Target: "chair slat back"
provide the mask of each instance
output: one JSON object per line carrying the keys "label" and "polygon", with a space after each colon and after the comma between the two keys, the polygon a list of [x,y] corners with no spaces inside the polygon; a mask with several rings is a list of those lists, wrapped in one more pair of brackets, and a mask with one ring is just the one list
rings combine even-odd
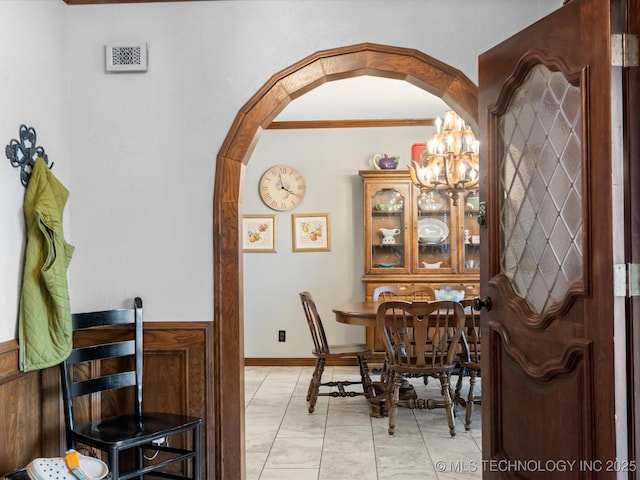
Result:
{"label": "chair slat back", "polygon": [[84,313],[74,313],[72,316],[72,328],[76,330],[102,326],[130,324],[134,324],[136,320],[136,308],[130,309],[121,309]]}
{"label": "chair slat back", "polygon": [[464,308],[459,302],[441,300],[428,302],[422,301],[396,301],[381,302],[377,312],[377,325],[383,336],[388,363],[392,367],[400,367],[408,371],[429,368],[453,368],[465,322]]}
{"label": "chair slat back", "polygon": [[309,292],[305,291],[300,293],[300,298],[307,322],[312,338],[314,346],[314,351],[318,354],[329,354],[330,351],[322,321],[312,296]]}
{"label": "chair slat back", "polygon": [[466,321],[464,331],[464,339],[466,343],[468,354],[467,363],[473,364],[474,368],[479,368],[481,360],[481,334],[480,313],[471,307],[472,301],[470,300],[464,300],[463,304],[466,308]]}
{"label": "chair slat back", "polygon": [[[67,431],[75,427],[74,398],[124,388],[134,388],[132,413],[142,414],[143,336],[142,299],[135,297],[133,308],[72,314],[72,323],[74,334],[74,346],[70,355],[60,366],[65,420]],[[114,358],[107,368],[104,362]],[[92,365],[84,369],[83,364]]]}
{"label": "chair slat back", "polygon": [[136,346],[134,340],[130,340],[120,342],[77,348],[72,351],[66,361],[69,364],[73,364],[95,360],[131,355],[135,355],[135,350]]}
{"label": "chair slat back", "polygon": [[417,300],[428,301],[432,301],[436,299],[434,289],[427,285],[392,285],[387,286],[380,286],[375,289],[373,295],[373,301],[380,302],[397,300],[412,301]]}
{"label": "chair slat back", "polygon": [[83,381],[74,382],[71,387],[71,393],[74,398],[80,396],[103,391],[122,388],[132,386],[134,386],[136,381],[135,372],[131,371],[126,372],[122,372],[110,375],[106,375],[101,377]]}

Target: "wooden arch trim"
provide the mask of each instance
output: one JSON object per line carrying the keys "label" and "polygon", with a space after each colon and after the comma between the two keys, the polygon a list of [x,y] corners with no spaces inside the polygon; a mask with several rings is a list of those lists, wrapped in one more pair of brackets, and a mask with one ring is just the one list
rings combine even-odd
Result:
{"label": "wooden arch trim", "polygon": [[477,131],[478,87],[458,70],[416,50],[366,43],[317,52],[276,74],[240,109],[217,156],[213,206],[214,312],[214,386],[215,478],[219,480],[238,480],[244,477],[244,342],[242,292],[242,257],[240,245],[240,220],[244,174],[244,168],[262,131],[290,102],[325,82],[367,75],[404,80],[439,97],[456,111]]}

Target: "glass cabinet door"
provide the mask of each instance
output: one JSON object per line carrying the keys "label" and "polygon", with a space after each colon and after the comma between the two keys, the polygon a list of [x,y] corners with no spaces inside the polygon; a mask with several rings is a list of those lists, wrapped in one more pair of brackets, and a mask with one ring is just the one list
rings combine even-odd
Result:
{"label": "glass cabinet door", "polygon": [[417,204],[415,209],[417,213],[416,228],[417,253],[416,258],[417,263],[416,267],[420,270],[426,269],[432,271],[436,269],[445,269],[450,270],[455,268],[455,235],[452,235],[452,219],[451,202],[448,196],[437,191],[425,193],[419,193],[416,200]]}
{"label": "glass cabinet door", "polygon": [[479,201],[477,192],[472,192],[461,201],[465,202],[464,206],[463,225],[463,242],[464,246],[463,267],[466,269],[477,269],[481,266],[479,262],[480,246],[479,226],[477,220]]}
{"label": "glass cabinet door", "polygon": [[381,273],[385,271],[407,271],[410,247],[407,243],[407,202],[409,198],[409,185],[398,184],[394,186],[369,184],[367,194],[368,201],[364,212],[369,214],[368,230],[366,233],[369,238],[367,243],[370,247],[368,267],[372,271]]}

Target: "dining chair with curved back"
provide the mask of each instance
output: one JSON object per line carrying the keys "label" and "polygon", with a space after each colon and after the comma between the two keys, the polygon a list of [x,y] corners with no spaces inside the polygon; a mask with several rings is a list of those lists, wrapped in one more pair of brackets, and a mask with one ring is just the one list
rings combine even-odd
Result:
{"label": "dining chair with curved back", "polygon": [[419,398],[415,395],[407,396],[401,403],[400,392],[404,376],[434,376],[439,380],[443,397],[450,435],[455,436],[454,408],[450,385],[450,377],[459,354],[458,346],[464,338],[462,334],[465,322],[464,307],[458,302],[443,300],[434,301],[394,301],[382,302],[378,308],[376,318],[377,326],[383,336],[387,359],[388,374],[386,384],[386,390],[389,419],[388,433],[393,436],[395,429],[397,408],[400,403],[410,408],[435,408],[440,403],[432,399]]}
{"label": "dining chair with curved back", "polygon": [[[466,300],[462,302],[465,307],[466,313],[466,317],[465,326],[463,332],[467,348],[467,352],[460,356],[459,360],[460,368],[454,396],[454,401],[465,407],[465,429],[470,431],[472,417],[475,404],[481,404],[481,397],[475,395],[475,388],[477,379],[481,371],[481,336],[480,313],[472,308],[472,300]],[[468,373],[469,379],[469,388],[466,400],[462,398],[461,392],[463,380]]]}
{"label": "dining chair with curved back", "polygon": [[67,449],[77,449],[79,445],[88,446],[106,453],[111,480],[142,479],[145,475],[184,480],[199,480],[201,473],[201,418],[168,412],[150,412],[143,409],[143,333],[142,300],[136,296],[132,308],[72,314],[74,344],[70,356],[60,364]]}
{"label": "dining chair with curved back", "polygon": [[436,299],[434,290],[430,285],[390,285],[380,286],[375,289],[372,297],[374,302],[378,302],[396,300],[403,300],[407,301],[420,300],[434,300]]}
{"label": "dining chair with curved back", "polygon": [[[386,285],[377,287],[373,293],[373,302],[380,302],[397,300],[412,301],[431,301],[436,300],[436,294],[434,288],[425,284],[414,284],[412,285]],[[382,360],[382,367],[380,371],[380,381],[384,383],[387,377],[387,363],[386,358]],[[423,377],[425,385],[428,383],[428,375]]]}
{"label": "dining chair with curved back", "polygon": [[[337,345],[328,343],[323,324],[312,295],[305,290],[299,294],[314,346],[312,353],[316,358],[315,366],[308,389],[306,399],[309,403],[308,410],[312,414],[315,408],[318,396],[345,397],[364,396],[369,399],[371,382],[368,364],[368,359],[373,352],[365,344],[351,344]],[[360,381],[342,380],[334,380],[323,383],[322,378],[327,361],[345,360],[343,359],[351,359],[356,361],[359,367]],[[344,388],[353,385],[362,385],[362,391],[350,390]],[[329,392],[320,391],[320,387],[329,387]]]}

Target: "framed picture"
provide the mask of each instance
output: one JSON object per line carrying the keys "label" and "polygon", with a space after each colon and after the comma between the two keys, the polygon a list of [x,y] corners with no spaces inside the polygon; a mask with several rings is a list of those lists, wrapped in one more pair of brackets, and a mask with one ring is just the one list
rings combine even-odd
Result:
{"label": "framed picture", "polygon": [[292,214],[293,252],[306,252],[331,251],[331,241],[330,218],[328,213],[316,213],[312,214]]}
{"label": "framed picture", "polygon": [[268,253],[276,253],[277,225],[277,220],[276,215],[244,215],[242,219],[242,238],[243,252]]}

